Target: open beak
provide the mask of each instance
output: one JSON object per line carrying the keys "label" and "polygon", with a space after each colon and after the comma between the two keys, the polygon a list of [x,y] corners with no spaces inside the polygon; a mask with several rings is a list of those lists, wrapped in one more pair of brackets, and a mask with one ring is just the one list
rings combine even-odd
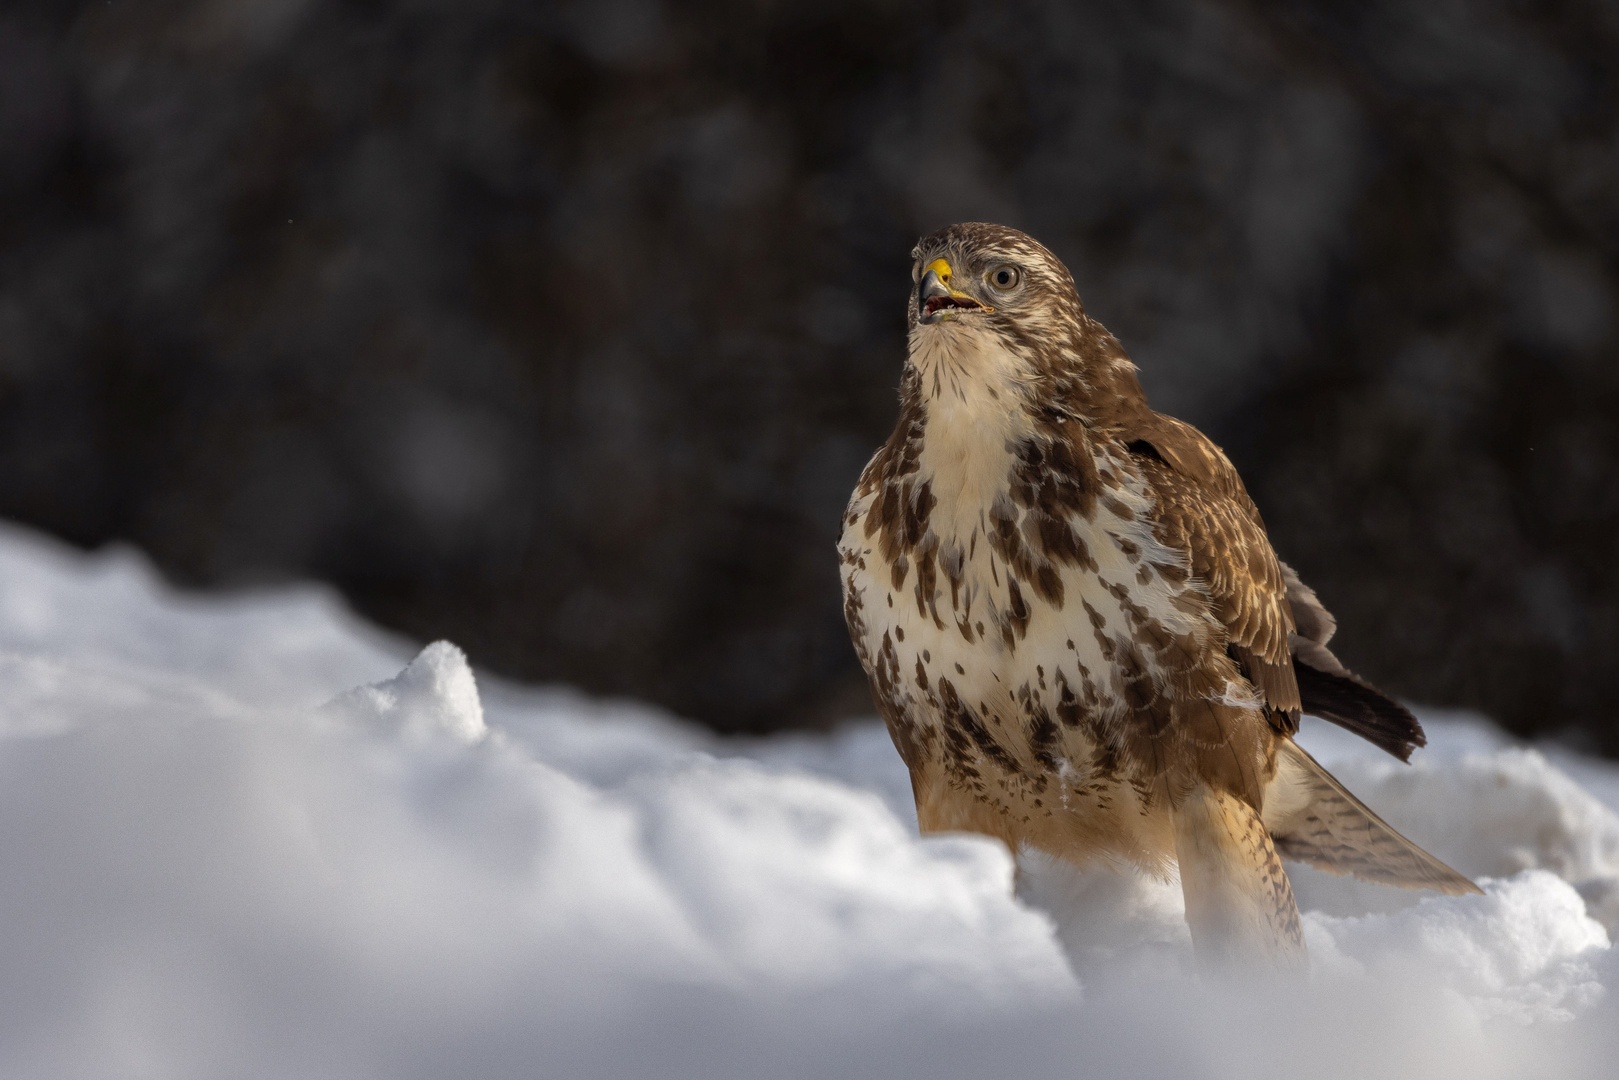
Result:
{"label": "open beak", "polygon": [[965,293],[950,288],[951,268],[947,260],[940,258],[927,265],[918,287],[918,318],[922,323],[933,323],[954,318],[964,312],[990,313],[995,309],[981,303]]}

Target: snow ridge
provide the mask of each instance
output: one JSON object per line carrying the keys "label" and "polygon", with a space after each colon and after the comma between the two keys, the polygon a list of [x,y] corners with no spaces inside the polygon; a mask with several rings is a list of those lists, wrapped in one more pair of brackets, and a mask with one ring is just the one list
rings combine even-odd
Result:
{"label": "snow ridge", "polygon": [[1324,1076],[1601,1076],[1619,1046],[1611,936],[1619,893],[1619,815],[1597,795],[1619,794],[1619,769],[1565,752],[1513,747],[1479,719],[1436,718],[1432,747],[1409,769],[1312,727],[1310,748],[1397,827],[1483,884],[1485,896],[1427,898],[1297,870],[1313,972],[1309,988],[1205,986],[1194,980],[1176,885],[1100,868],[1078,871],[967,836],[918,838],[903,767],[874,720],[827,735],[721,741],[646,707],[477,677],[457,647],[439,641],[416,653],[354,619],[325,591],[304,588],[211,599],[176,595],[130,552],[82,556],[10,526],[0,533],[0,877],[0,1074],[36,1077],[489,1077],[1162,1076]]}

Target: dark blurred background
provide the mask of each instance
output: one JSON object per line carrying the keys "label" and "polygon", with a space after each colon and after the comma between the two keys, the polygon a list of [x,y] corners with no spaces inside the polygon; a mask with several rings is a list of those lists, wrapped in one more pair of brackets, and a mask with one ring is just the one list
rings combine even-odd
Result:
{"label": "dark blurred background", "polygon": [[1276,544],[1341,618],[1340,655],[1383,687],[1420,703],[1479,707],[1520,732],[1578,730],[1619,751],[1619,364],[1619,6],[1590,0],[1530,4],[1444,1],[886,3],[197,0],[8,1],[0,10],[0,512],[84,545],[133,540],[180,583],[224,587],[312,575],[335,583],[363,613],[423,639],[447,635],[495,671],[651,699],[729,731],[823,722],[870,707],[841,622],[833,545],[840,508],[895,414],[911,243],[953,219],[995,220],[1030,230],[1070,264],[1088,306],[1132,351],[1155,405],[1199,424],[1231,452],[1263,510]]}

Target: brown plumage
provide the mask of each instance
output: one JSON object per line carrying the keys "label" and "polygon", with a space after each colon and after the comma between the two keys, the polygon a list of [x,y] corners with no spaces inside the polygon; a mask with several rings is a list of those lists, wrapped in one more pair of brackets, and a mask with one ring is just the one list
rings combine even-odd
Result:
{"label": "brown plumage", "polygon": [[965,223],[928,236],[917,245],[901,414],[893,435],[865,469],[846,515],[840,548],[847,622],[882,715],[910,771],[923,830],[973,830],[1081,863],[1103,858],[1180,875],[1198,956],[1211,964],[1242,957],[1288,969],[1304,959],[1297,912],[1278,854],[1386,883],[1461,892],[1475,887],[1387,827],[1292,742],[1301,710],[1319,713],[1404,758],[1423,736],[1410,714],[1347,672],[1326,647],[1336,625],[1314,595],[1272,551],[1257,509],[1226,456],[1194,427],[1150,410],[1124,350],[1082,307],[1069,272],[1049,251],[1019,231]]}

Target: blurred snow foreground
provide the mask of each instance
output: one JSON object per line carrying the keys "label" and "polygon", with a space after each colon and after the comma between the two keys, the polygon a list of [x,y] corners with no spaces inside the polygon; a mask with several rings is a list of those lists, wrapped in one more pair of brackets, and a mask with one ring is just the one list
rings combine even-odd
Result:
{"label": "blurred snow foreground", "polygon": [[1481,720],[1428,716],[1434,746],[1407,768],[1346,736],[1310,728],[1309,745],[1342,779],[1415,840],[1485,884],[1486,896],[1438,899],[1357,884],[1293,867],[1314,967],[1309,987],[1205,985],[1192,978],[1177,886],[1132,875],[1072,871],[1026,856],[1017,871],[1002,848],[974,837],[917,837],[903,767],[875,721],[834,734],[725,743],[646,708],[476,679],[459,649],[442,642],[411,652],[314,587],[205,599],[169,591],[133,553],[77,554],[32,534],[0,526],[0,1075],[38,1077],[695,1077],[1606,1076],[1619,1049],[1619,966],[1608,939],[1619,921],[1619,769],[1567,753],[1511,747]]}

